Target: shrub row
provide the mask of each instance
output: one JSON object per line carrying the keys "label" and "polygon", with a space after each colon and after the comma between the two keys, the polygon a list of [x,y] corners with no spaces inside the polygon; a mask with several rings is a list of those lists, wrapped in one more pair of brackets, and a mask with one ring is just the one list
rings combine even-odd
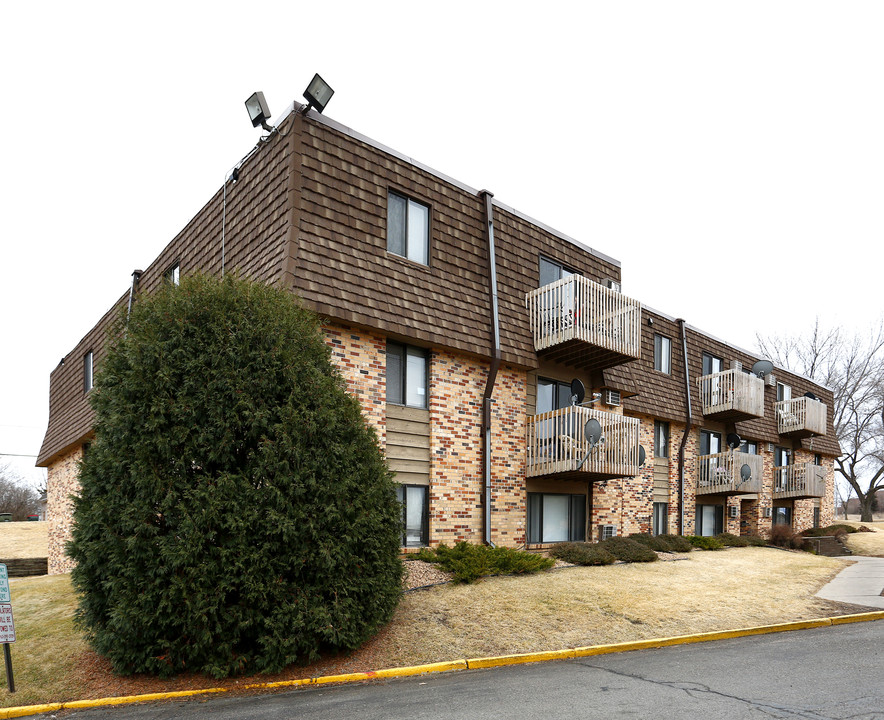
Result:
{"label": "shrub row", "polygon": [[550,555],[564,561],[582,565],[606,565],[618,560],[626,562],[652,562],[658,559],[657,555],[651,548],[632,538],[622,537],[614,537],[599,543],[591,543],[579,542],[559,544],[550,550]]}
{"label": "shrub row", "polygon": [[644,545],[655,551],[662,552],[690,552],[693,548],[690,542],[685,537],[677,535],[665,534],[656,536],[645,534],[631,534],[629,538]]}
{"label": "shrub row", "polygon": [[859,532],[859,528],[844,524],[834,524],[829,526],[820,528],[811,528],[804,530],[801,534],[808,537],[834,536],[838,537],[846,534]]}

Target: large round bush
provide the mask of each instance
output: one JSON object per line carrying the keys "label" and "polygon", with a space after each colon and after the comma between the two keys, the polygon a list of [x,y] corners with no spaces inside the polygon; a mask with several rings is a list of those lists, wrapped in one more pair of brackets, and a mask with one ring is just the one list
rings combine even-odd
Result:
{"label": "large round bush", "polygon": [[399,597],[402,570],[399,558],[400,517],[393,484],[373,431],[365,424],[357,401],[346,393],[315,318],[287,292],[233,278],[192,277],[138,302],[98,371],[91,400],[96,414],[96,438],[81,467],[82,491],[75,504],[75,525],[69,551],[77,564],[72,577],[80,598],[78,617],[96,650],[109,658],[117,672],[173,673],[198,670],[218,677],[245,671],[276,671],[290,663],[315,659],[321,651],[355,648],[390,618]]}

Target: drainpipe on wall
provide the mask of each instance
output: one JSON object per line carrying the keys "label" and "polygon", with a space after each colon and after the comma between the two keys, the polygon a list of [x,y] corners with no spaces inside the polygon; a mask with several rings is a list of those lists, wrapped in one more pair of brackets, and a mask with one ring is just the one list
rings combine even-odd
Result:
{"label": "drainpipe on wall", "polygon": [[492,193],[483,189],[478,195],[484,200],[485,223],[488,258],[489,293],[491,312],[491,363],[483,396],[482,413],[483,437],[483,538],[486,545],[494,546],[491,537],[491,489],[492,473],[491,469],[492,443],[491,402],[497,374],[501,360],[495,250],[494,246]]}
{"label": "drainpipe on wall", "polygon": [[685,484],[685,448],[692,424],[692,412],[690,386],[690,378],[686,338],[685,319],[678,319],[681,335],[683,354],[686,404],[686,425],[679,449],[678,455],[679,473],[679,534],[684,536],[684,518],[685,510],[684,506]]}

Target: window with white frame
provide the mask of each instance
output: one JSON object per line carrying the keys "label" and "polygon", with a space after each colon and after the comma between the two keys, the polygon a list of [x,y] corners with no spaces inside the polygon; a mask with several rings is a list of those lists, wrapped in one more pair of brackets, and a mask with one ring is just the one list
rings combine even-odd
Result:
{"label": "window with white frame", "polygon": [[180,264],[176,262],[175,264],[168,268],[164,274],[164,280],[170,284],[178,287],[180,280]]}
{"label": "window with white frame", "polygon": [[777,385],[777,402],[791,400],[791,386],[778,382]]}
{"label": "window with white frame", "polygon": [[425,349],[388,341],[386,353],[386,399],[388,403],[420,408],[428,408],[428,355]]}
{"label": "window with white frame", "polygon": [[83,381],[84,393],[88,393],[93,387],[93,351],[89,350],[84,356],[83,361]]}
{"label": "window with white frame", "polygon": [[387,233],[387,251],[424,265],[428,265],[429,257],[429,242],[430,210],[429,206],[389,190],[388,195]]}
{"label": "window with white frame", "polygon": [[576,274],[574,271],[570,270],[563,265],[557,262],[541,256],[539,262],[539,288],[556,281]]}
{"label": "window with white frame", "polygon": [[398,484],[397,489],[397,498],[402,507],[402,521],[404,529],[401,540],[402,547],[421,547],[429,544],[429,487],[420,485],[408,485]]}
{"label": "window with white frame", "polygon": [[654,426],[654,456],[660,458],[669,458],[670,426],[668,422],[660,421],[655,421]]}
{"label": "window with white frame", "polygon": [[671,374],[671,342],[669,338],[661,335],[655,334],[654,339],[654,369],[667,374]]}

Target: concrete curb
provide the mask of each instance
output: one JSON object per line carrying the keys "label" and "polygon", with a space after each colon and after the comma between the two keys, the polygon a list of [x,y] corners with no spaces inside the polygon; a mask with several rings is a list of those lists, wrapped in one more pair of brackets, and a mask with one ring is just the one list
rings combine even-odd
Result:
{"label": "concrete curb", "polygon": [[[396,678],[432,673],[485,668],[558,660],[562,660],[712,641],[869,621],[884,620],[884,611],[865,613],[714,632],[551,651],[459,660],[414,666],[275,682],[248,684],[236,689],[266,689],[289,688],[323,684],[356,682],[379,679]],[[5,708],[0,708],[0,719],[23,717],[62,710],[92,708],[224,693],[230,688],[209,688],[197,690],[156,693]]]}

